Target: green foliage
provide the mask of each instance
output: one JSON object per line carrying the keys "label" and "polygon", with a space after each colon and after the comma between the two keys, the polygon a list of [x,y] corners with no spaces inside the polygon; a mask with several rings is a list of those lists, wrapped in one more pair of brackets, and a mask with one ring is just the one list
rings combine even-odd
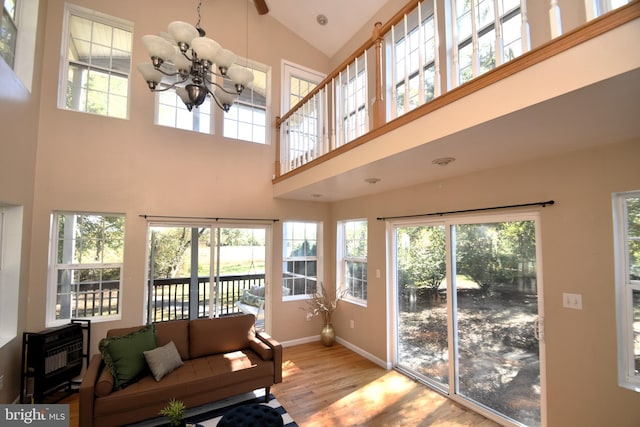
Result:
{"label": "green foliage", "polygon": [[433,290],[437,290],[445,277],[446,273],[445,252],[445,236],[444,227],[440,226],[434,227],[410,227],[402,229],[405,239],[408,239],[408,246],[405,251],[406,253],[400,258],[399,273],[399,282],[401,286],[422,287],[426,287]]}
{"label": "green foliage", "polygon": [[[466,277],[487,291],[493,284],[510,283],[519,278],[535,277],[536,265],[535,223],[531,221],[512,221],[486,224],[466,224],[453,227],[452,233],[455,243],[455,260],[457,277]],[[407,287],[424,288],[436,291],[446,277],[446,247],[444,226],[427,226],[425,227],[407,227],[398,230],[398,283],[401,288]]]}
{"label": "green foliage", "polygon": [[159,414],[168,418],[170,426],[180,426],[184,417],[185,411],[185,406],[183,402],[175,399],[171,399],[167,405],[162,409],[160,410]]}

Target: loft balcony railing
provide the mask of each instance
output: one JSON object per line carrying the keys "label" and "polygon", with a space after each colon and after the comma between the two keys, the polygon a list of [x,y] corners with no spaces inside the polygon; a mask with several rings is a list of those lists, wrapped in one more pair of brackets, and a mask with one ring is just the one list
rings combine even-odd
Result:
{"label": "loft balcony railing", "polygon": [[[275,183],[337,156],[486,87],[624,24],[640,17],[640,1],[633,1],[531,50],[529,46],[527,11],[519,6],[495,18],[493,30],[488,23],[484,28],[473,20],[475,31],[468,39],[459,40],[449,65],[439,66],[445,44],[439,40],[439,26],[437,20],[442,18],[436,7],[439,2],[412,0],[386,24],[376,23],[371,37],[289,111],[281,117],[276,117],[276,136]],[[506,44],[500,38],[501,27],[510,19],[520,20],[521,29],[520,45]],[[487,51],[481,51],[480,38],[494,34]],[[495,63],[482,63],[482,56],[488,52],[501,52],[495,55]],[[442,81],[450,80],[451,90]],[[470,64],[465,63],[469,57],[474,58]],[[449,70],[444,77],[446,66],[456,71]],[[465,31],[462,25],[457,31]]]}
{"label": "loft balcony railing", "polygon": [[[242,312],[235,304],[241,297],[244,291],[256,286],[265,286],[265,274],[252,274],[250,275],[236,275],[220,276],[218,280],[219,290],[215,299],[211,300],[211,285],[209,277],[198,277],[197,303],[195,305],[198,313],[193,318],[208,318],[212,309],[217,316],[225,316]],[[189,277],[183,278],[159,279],[154,280],[151,290],[149,310],[151,323],[171,320],[189,319],[191,311],[191,281]]]}

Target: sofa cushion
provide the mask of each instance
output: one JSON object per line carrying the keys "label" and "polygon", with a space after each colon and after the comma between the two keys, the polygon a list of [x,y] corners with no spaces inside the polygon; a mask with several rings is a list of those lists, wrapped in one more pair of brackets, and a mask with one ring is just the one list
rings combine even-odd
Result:
{"label": "sofa cushion", "polygon": [[172,372],[179,367],[183,365],[183,362],[172,340],[168,344],[155,348],[155,349],[143,352],[146,361],[156,381],[159,381],[168,374]]}
{"label": "sofa cushion", "polygon": [[203,356],[220,353],[225,353],[249,347],[249,342],[255,338],[255,328],[254,330],[255,317],[251,314],[246,315],[231,316],[212,319],[195,319],[190,321],[189,326],[189,343],[190,347],[189,352],[191,359]]}
{"label": "sofa cushion", "polygon": [[99,348],[105,363],[114,378],[114,388],[118,389],[124,387],[137,380],[140,376],[144,374],[146,369],[146,361],[142,352],[156,348],[155,330],[154,325],[149,325],[128,334],[102,339],[99,343]]}
{"label": "sofa cushion", "polygon": [[99,397],[106,396],[112,392],[114,387],[114,378],[109,369],[105,367],[101,371],[96,383],[95,388],[95,395]]}
{"label": "sofa cushion", "polygon": [[264,298],[262,298],[249,292],[248,290],[244,290],[240,302],[244,304],[259,307],[263,304],[264,300]]}
{"label": "sofa cushion", "polygon": [[249,341],[249,347],[264,360],[273,360],[273,350],[267,345],[263,342],[256,338],[253,340]]}
{"label": "sofa cushion", "polygon": [[163,346],[172,341],[177,349],[182,360],[187,360],[190,358],[189,351],[189,320],[175,320],[155,323],[157,346]]}

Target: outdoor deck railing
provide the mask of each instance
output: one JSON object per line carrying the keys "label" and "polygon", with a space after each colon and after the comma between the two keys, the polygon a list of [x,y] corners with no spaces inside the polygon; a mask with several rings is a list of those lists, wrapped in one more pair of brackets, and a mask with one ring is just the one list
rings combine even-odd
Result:
{"label": "outdoor deck railing", "polygon": [[[218,277],[217,297],[211,305],[210,277],[199,277],[197,283],[197,302],[195,306],[197,310],[197,317],[209,317],[210,307],[220,316],[228,315],[241,312],[234,303],[241,298],[243,291],[255,286],[265,286],[265,274],[250,274],[248,275],[227,275]],[[190,295],[191,281],[189,277],[161,279],[153,280],[153,285],[149,290],[149,305],[150,321],[155,322],[190,318]],[[120,281],[106,281],[101,283],[83,283],[76,292],[71,293],[68,305],[74,304],[73,317],[78,318],[88,318],[105,315],[114,315],[118,313],[120,301]]]}
{"label": "outdoor deck railing", "polygon": [[[195,305],[197,309],[197,318],[208,317],[210,312],[210,306],[218,315],[223,316],[241,312],[234,303],[241,298],[243,291],[255,286],[265,286],[265,274],[253,274],[249,275],[230,275],[218,277],[217,296],[211,305],[210,277],[198,277],[197,303]],[[191,284],[189,277],[183,278],[159,279],[153,280],[153,285],[151,290],[149,311],[151,315],[150,321],[155,322],[190,318]]]}

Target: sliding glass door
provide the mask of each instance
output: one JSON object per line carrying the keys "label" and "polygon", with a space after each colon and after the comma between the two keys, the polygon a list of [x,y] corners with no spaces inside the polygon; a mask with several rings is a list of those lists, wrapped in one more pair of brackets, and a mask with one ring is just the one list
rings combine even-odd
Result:
{"label": "sliding glass door", "polygon": [[536,239],[536,217],[522,215],[518,217],[496,217],[471,220],[394,224],[392,228],[395,260],[396,332],[396,364],[397,368],[487,415],[507,424],[535,426],[541,425],[541,403],[543,394],[541,380],[541,356],[543,347],[538,329],[539,306],[542,289],[538,272],[539,268]]}
{"label": "sliding glass door", "polygon": [[[235,226],[176,224],[151,224],[149,228],[147,309],[149,322],[206,317],[215,317],[244,312],[250,312],[256,315],[259,327],[263,328],[265,320],[265,298],[267,282],[267,243],[269,227],[265,226]],[[256,298],[251,298],[252,304],[241,304],[243,296],[254,291]]]}

